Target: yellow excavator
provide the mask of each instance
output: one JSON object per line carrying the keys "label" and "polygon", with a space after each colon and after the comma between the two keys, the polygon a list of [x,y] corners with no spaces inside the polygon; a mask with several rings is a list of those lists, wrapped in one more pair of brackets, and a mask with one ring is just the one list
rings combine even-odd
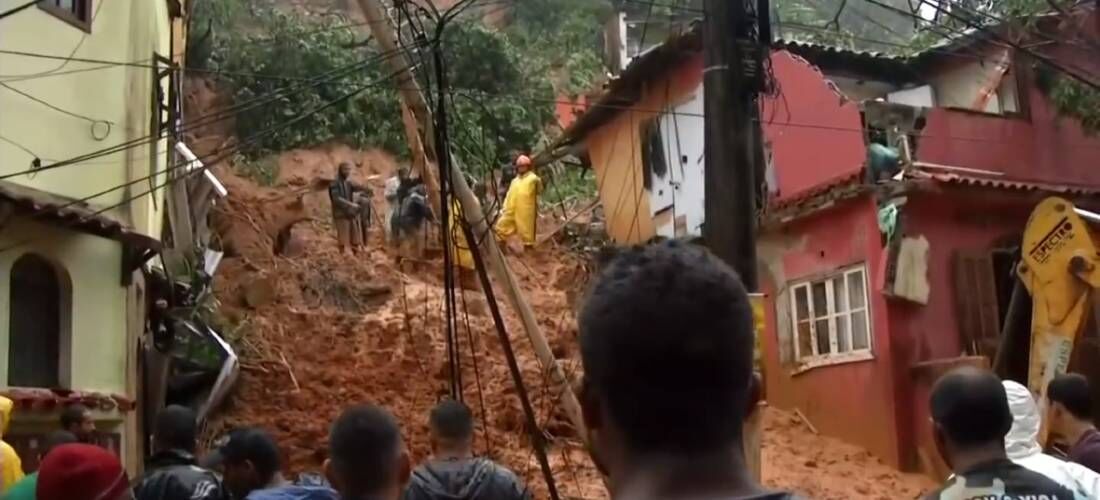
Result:
{"label": "yellow excavator", "polygon": [[[1041,201],[1033,211],[1024,230],[1021,249],[1021,261],[1016,269],[1019,278],[1032,297],[1032,313],[1027,385],[1038,398],[1045,396],[1047,385],[1058,374],[1065,373],[1069,367],[1074,348],[1088,323],[1088,313],[1093,310],[1093,292],[1100,287],[1100,236],[1089,225],[1100,227],[1100,214],[1080,209],[1064,198],[1052,197]],[[1044,429],[1041,439],[1045,443],[1047,434]]]}

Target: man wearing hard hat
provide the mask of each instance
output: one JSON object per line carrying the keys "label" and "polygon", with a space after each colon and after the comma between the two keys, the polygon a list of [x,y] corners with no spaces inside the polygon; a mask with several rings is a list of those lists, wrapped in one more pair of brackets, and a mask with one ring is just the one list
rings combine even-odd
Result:
{"label": "man wearing hard hat", "polygon": [[525,248],[532,248],[536,242],[536,226],[538,210],[538,197],[542,188],[541,179],[534,173],[531,159],[525,155],[519,155],[515,162],[517,174],[509,186],[495,230],[500,238],[506,240],[512,236],[518,234]]}

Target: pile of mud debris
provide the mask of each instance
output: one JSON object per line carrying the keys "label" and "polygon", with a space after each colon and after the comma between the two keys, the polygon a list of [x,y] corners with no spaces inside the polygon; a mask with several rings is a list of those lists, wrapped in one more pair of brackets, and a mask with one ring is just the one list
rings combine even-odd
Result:
{"label": "pile of mud debris", "polygon": [[[390,408],[402,423],[414,461],[429,455],[426,415],[435,402],[446,394],[448,382],[439,259],[404,273],[386,249],[377,226],[371,229],[369,251],[354,257],[339,255],[332,235],[327,194],[317,179],[331,178],[335,165],[346,160],[356,166],[352,179],[372,187],[380,204],[382,182],[394,169],[394,159],[378,151],[362,152],[339,145],[285,153],[279,157],[275,187],[263,187],[225,170],[219,173],[232,194],[214,211],[213,226],[226,256],[214,282],[230,338],[242,353],[243,376],[230,406],[207,431],[212,436],[237,425],[261,425],[278,437],[292,472],[318,471],[325,457],[328,425],[344,406],[367,401]],[[787,413],[769,408],[765,417],[763,468],[765,485],[823,499],[862,498],[914,498],[933,485],[924,477],[897,473],[860,448],[816,435]],[[465,303],[470,326],[460,325],[464,393],[479,422],[476,450],[509,465],[533,488],[538,499],[548,497],[523,425],[522,412],[482,294],[466,292]],[[576,377],[578,363],[574,311],[576,292],[586,275],[585,262],[573,253],[551,245],[534,255],[510,259],[554,352],[570,375]],[[565,498],[607,498],[597,472],[562,412],[517,320],[506,305],[502,308],[540,424],[553,443],[549,456],[559,489]]]}
{"label": "pile of mud debris", "polygon": [[[280,442],[293,472],[316,471],[324,460],[328,425],[343,407],[364,401],[387,406],[401,420],[414,460],[424,459],[429,452],[426,417],[430,408],[447,393],[448,379],[440,263],[438,258],[415,269],[399,269],[384,244],[378,224],[370,231],[368,251],[354,257],[339,254],[332,234],[327,191],[315,180],[332,177],[335,164],[346,160],[356,166],[352,179],[375,189],[376,213],[381,213],[382,184],[396,166],[385,153],[355,151],[339,145],[314,150],[291,151],[280,156],[275,187],[263,187],[225,170],[218,172],[232,194],[213,211],[212,226],[226,257],[216,275],[215,287],[230,339],[241,352],[243,375],[230,407],[207,431],[211,436],[236,425],[259,425],[270,429]],[[543,498],[545,490],[523,424],[522,412],[482,294],[467,292],[459,298],[461,363],[465,398],[479,419],[477,450],[510,465]],[[519,323],[506,306],[502,308],[539,421],[554,443],[549,456],[563,496],[596,499],[604,495],[598,474],[562,412]],[[569,373],[576,373],[575,330],[569,292],[585,270],[582,260],[564,251],[548,248],[513,264],[552,348]]]}

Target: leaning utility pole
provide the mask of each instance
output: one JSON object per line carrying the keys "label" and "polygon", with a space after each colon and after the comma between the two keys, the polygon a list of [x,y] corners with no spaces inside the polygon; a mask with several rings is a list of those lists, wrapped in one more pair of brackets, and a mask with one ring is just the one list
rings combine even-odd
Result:
{"label": "leaning utility pole", "polygon": [[705,17],[703,30],[705,119],[704,219],[703,236],[707,246],[718,256],[737,271],[750,292],[757,291],[755,235],[757,188],[752,114],[755,90],[746,76],[746,68],[751,68],[755,61],[745,49],[756,46],[756,40],[750,40],[746,28],[749,24],[745,2],[754,0],[704,0]]}
{"label": "leaning utility pole", "polygon": [[[493,234],[478,200],[469,186],[457,163],[452,160],[450,171],[450,184],[472,232],[483,239],[481,254],[493,276],[502,286],[504,294],[519,317],[531,342],[544,373],[548,373],[556,385],[567,416],[579,436],[587,442],[588,436],[583,420],[578,399],[572,390],[571,382],[557,361],[546,339],[541,332],[533,310],[522,294],[518,281],[510,269],[494,237],[483,237]],[[429,108],[422,92],[412,73],[408,59],[399,50],[388,16],[377,0],[357,0],[383,53],[398,55],[385,59],[397,75],[397,84],[402,98],[417,122],[421,137],[410,138],[410,144],[421,143],[425,152],[436,151],[433,126]],[[434,180],[433,168],[424,168],[424,179]],[[438,181],[429,184],[429,189],[434,188],[438,196]],[[427,162],[435,163],[435,159],[428,157]]]}

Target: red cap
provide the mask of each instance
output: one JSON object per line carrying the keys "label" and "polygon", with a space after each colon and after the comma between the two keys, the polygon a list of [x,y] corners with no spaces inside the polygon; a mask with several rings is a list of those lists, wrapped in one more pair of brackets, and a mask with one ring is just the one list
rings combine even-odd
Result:
{"label": "red cap", "polygon": [[115,455],[100,447],[84,444],[66,444],[53,449],[45,458],[41,464],[38,473],[36,496],[37,500],[116,500],[128,491],[129,485],[128,477],[119,460]]}

